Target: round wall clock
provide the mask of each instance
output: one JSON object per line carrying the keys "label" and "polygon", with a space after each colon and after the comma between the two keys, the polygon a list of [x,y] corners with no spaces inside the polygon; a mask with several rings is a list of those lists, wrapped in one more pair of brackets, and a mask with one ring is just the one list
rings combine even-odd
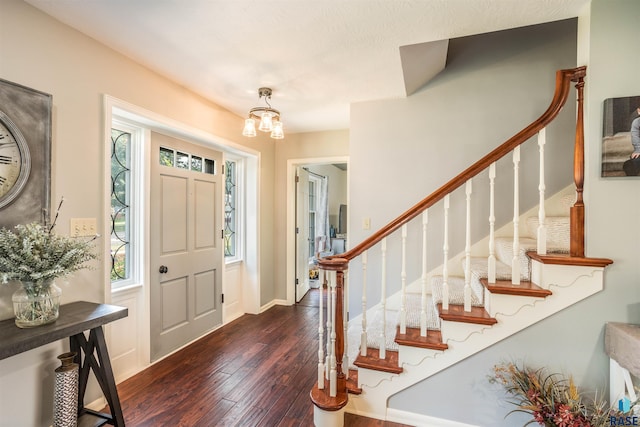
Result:
{"label": "round wall clock", "polygon": [[31,160],[28,145],[20,130],[15,124],[4,112],[0,111],[0,209],[13,201],[20,193],[24,188],[30,173],[31,165]]}

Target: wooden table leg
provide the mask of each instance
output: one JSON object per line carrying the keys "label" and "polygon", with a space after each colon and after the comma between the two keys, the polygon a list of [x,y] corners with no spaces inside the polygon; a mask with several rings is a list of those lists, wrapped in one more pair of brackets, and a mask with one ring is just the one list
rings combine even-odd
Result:
{"label": "wooden table leg", "polygon": [[124,427],[125,424],[115,382],[102,326],[90,330],[88,341],[83,333],[79,334],[70,337],[70,343],[71,351],[78,352],[76,359],[80,366],[79,377],[79,384],[78,407],[79,414],[86,412],[91,412],[98,416],[105,415],[86,410],[84,407],[84,396],[88,380],[89,370],[93,372],[100,386],[109,406],[111,414],[110,423],[117,427]]}

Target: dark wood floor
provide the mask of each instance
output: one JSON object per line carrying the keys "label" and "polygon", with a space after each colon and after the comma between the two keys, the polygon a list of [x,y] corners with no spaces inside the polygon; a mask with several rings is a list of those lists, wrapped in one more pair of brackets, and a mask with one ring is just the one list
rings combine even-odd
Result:
{"label": "dark wood floor", "polygon": [[[276,306],[259,315],[245,315],[118,385],[118,390],[127,426],[203,426],[313,426],[313,407],[309,397],[309,392],[316,380],[317,371],[319,290],[311,290],[300,303],[290,307]],[[401,427],[401,424],[380,421],[346,414],[345,426],[372,426]]]}

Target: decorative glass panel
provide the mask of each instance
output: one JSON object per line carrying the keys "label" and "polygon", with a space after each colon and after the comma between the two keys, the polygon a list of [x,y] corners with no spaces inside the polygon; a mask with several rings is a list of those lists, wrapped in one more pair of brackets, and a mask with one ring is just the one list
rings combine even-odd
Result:
{"label": "decorative glass panel", "polygon": [[215,160],[205,159],[204,170],[205,173],[211,174],[215,174]]}
{"label": "decorative glass panel", "polygon": [[174,151],[170,149],[162,147],[160,147],[160,164],[164,166],[173,167],[174,165]]}
{"label": "decorative glass panel", "polygon": [[111,276],[112,282],[129,278],[131,273],[130,262],[130,204],[131,178],[130,174],[131,168],[131,134],[123,131],[112,129],[111,134],[112,147],[111,162],[111,180],[112,184],[111,193],[111,257],[112,261]]}
{"label": "decorative glass panel", "polygon": [[224,243],[225,257],[232,257],[236,255],[237,239],[236,231],[237,213],[237,179],[236,162],[230,161],[226,161],[225,192],[225,214]]}
{"label": "decorative glass panel", "polygon": [[178,168],[185,169],[189,169],[190,167],[189,156],[190,158],[189,154],[180,152],[176,152],[176,167]]}
{"label": "decorative glass panel", "polygon": [[192,155],[191,158],[191,170],[194,171],[202,172],[203,168],[203,162],[202,158],[198,156]]}

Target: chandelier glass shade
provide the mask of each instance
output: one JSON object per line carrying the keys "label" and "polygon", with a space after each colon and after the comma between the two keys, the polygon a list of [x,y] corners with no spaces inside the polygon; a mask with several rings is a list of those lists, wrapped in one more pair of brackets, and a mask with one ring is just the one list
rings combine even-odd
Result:
{"label": "chandelier glass shade", "polygon": [[269,100],[271,99],[272,89],[263,87],[258,90],[259,98],[264,100],[266,105],[255,107],[249,110],[248,117],[245,121],[244,128],[242,134],[247,137],[254,137],[257,135],[256,128],[256,121],[259,122],[258,130],[265,132],[270,132],[270,137],[276,139],[284,139],[283,125],[280,119],[280,112],[271,107]]}

